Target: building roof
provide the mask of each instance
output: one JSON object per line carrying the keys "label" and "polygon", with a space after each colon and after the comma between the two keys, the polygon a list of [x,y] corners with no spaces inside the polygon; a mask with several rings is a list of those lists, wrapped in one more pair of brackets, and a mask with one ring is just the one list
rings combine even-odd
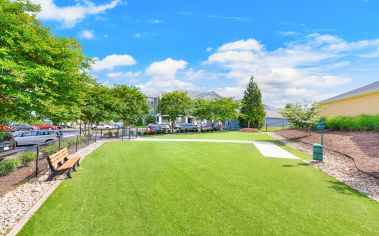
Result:
{"label": "building roof", "polygon": [[[220,95],[213,91],[209,91],[205,92],[201,91],[185,90],[178,90],[181,91],[186,92],[189,97],[194,100],[194,99],[210,97],[214,97],[223,98]],[[153,97],[158,97],[167,92],[164,92],[160,94],[144,94],[148,97],[155,98]]]}
{"label": "building roof", "polygon": [[266,116],[264,117],[269,118],[284,119],[284,118],[280,113],[280,109],[264,104],[263,103],[264,107],[264,108],[266,112]]}
{"label": "building roof", "polygon": [[343,99],[357,96],[361,95],[378,91],[379,93],[379,81],[372,83],[367,85],[350,91],[336,96],[322,101],[319,103],[326,103],[335,101]]}

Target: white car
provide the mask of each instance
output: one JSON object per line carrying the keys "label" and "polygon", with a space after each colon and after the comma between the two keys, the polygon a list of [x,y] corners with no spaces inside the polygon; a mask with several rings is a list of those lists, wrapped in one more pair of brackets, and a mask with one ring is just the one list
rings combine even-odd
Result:
{"label": "white car", "polygon": [[115,128],[111,125],[98,125],[97,124],[96,129],[112,129]]}

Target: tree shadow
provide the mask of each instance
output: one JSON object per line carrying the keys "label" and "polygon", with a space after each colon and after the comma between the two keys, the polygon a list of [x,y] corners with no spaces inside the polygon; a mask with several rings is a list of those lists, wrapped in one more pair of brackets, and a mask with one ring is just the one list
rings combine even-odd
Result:
{"label": "tree shadow", "polygon": [[311,166],[309,164],[305,163],[299,163],[291,165],[287,164],[281,166],[284,167],[298,167],[301,166],[299,167],[304,166]]}
{"label": "tree shadow", "polygon": [[330,181],[326,181],[331,184],[329,187],[329,188],[333,189],[338,193],[346,195],[362,197],[367,197],[365,194],[361,193],[358,191],[341,182],[337,181],[333,181],[329,180]]}

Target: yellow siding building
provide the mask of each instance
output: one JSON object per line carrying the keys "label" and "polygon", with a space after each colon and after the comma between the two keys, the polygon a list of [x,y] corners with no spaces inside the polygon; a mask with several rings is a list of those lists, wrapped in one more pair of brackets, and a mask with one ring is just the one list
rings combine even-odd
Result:
{"label": "yellow siding building", "polygon": [[373,83],[354,90],[348,92],[325,100],[320,102],[322,109],[321,111],[322,115],[331,116],[337,115],[348,116],[353,116],[365,114],[370,115],[379,115],[379,81]]}

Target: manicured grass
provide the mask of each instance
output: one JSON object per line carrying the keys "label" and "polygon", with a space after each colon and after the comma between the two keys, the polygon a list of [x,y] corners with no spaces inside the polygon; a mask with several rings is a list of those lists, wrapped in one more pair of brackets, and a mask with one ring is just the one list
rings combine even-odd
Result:
{"label": "manicured grass", "polygon": [[73,179],[64,181],[37,212],[21,231],[20,235],[207,235],[376,235],[379,231],[379,204],[341,183],[299,160],[276,159],[262,157],[255,147],[250,144],[222,143],[166,142],[125,142],[107,143],[84,160],[78,172],[73,174]]}
{"label": "manicured grass", "polygon": [[262,132],[269,132],[280,130],[287,129],[289,128],[289,126],[285,126],[281,127],[282,126],[276,127],[267,127],[267,131],[266,131],[266,127],[264,126],[260,129],[258,129]]}
{"label": "manicured grass", "polygon": [[261,133],[247,133],[232,131],[220,131],[216,132],[196,133],[172,134],[160,135],[149,136],[147,135],[143,137],[146,138],[159,138],[180,139],[209,139],[230,140],[245,140],[249,141],[258,140],[265,140],[269,141],[271,140],[275,140],[273,137],[267,134]]}

